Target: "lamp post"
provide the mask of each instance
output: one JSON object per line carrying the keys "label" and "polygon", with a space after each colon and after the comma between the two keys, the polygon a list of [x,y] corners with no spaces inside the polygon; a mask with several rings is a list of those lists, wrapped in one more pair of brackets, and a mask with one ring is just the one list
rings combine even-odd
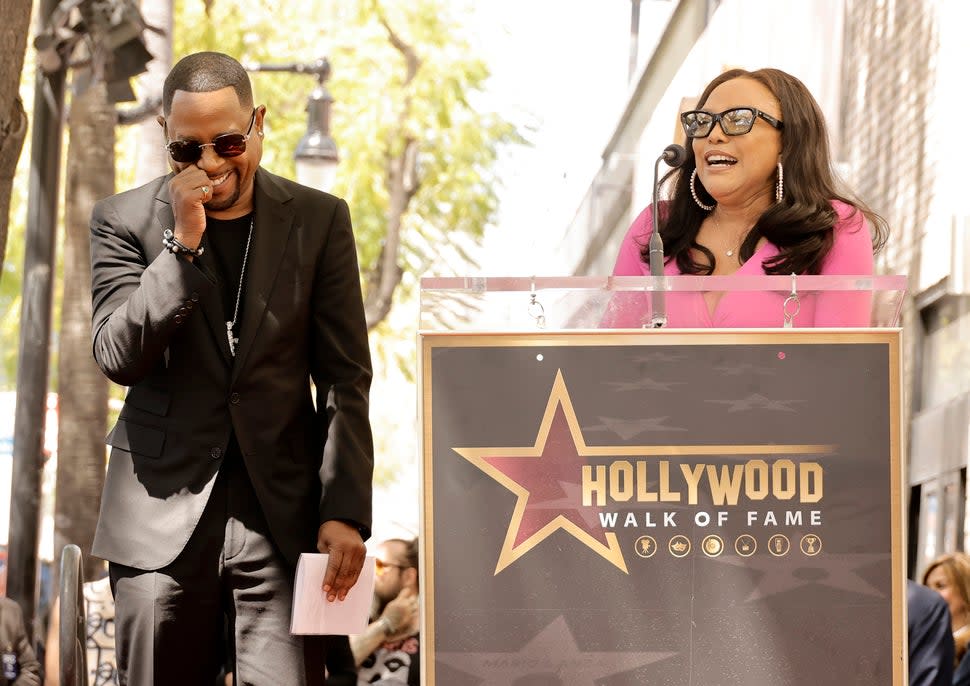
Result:
{"label": "lamp post", "polygon": [[325,58],[321,58],[311,63],[259,64],[246,64],[245,69],[254,72],[279,72],[308,74],[316,77],[317,85],[309,96],[307,106],[307,130],[297,145],[294,153],[297,181],[302,184],[325,191],[330,191],[336,176],[336,171],[339,158],[336,144],[329,131],[330,123],[330,112],[333,99],[326,86],[331,70],[329,61]]}

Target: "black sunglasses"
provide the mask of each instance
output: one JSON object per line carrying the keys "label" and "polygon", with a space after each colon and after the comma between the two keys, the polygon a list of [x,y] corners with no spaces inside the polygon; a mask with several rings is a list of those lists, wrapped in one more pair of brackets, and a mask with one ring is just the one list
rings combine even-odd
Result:
{"label": "black sunglasses", "polygon": [[783,122],[764,112],[752,107],[739,107],[726,110],[720,113],[713,113],[702,110],[695,110],[684,112],[680,115],[682,125],[688,138],[704,138],[710,135],[716,123],[720,123],[723,133],[728,136],[744,135],[750,132],[757,118],[761,118],[776,129],[781,130],[783,126]]}
{"label": "black sunglasses", "polygon": [[194,163],[201,159],[205,147],[212,147],[217,155],[225,158],[239,156],[247,150],[247,142],[255,120],[256,109],[254,108],[246,134],[234,133],[228,133],[217,136],[209,143],[200,143],[196,141],[188,141],[178,140],[167,143],[166,148],[169,154],[176,163]]}

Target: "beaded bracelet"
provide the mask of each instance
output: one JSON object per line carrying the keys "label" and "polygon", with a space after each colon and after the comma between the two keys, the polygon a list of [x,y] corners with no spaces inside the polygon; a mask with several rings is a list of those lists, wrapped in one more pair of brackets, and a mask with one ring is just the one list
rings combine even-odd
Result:
{"label": "beaded bracelet", "polygon": [[166,229],[163,233],[162,243],[166,250],[175,255],[184,254],[197,257],[203,255],[204,251],[204,247],[200,245],[197,249],[190,248],[176,238],[172,230]]}

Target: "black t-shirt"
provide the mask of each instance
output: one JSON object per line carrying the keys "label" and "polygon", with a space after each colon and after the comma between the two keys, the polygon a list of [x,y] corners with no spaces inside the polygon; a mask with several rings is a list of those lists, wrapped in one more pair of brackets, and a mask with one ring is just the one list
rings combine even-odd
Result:
{"label": "black t-shirt", "polygon": [[[216,277],[221,296],[225,321],[232,321],[240,288],[243,261],[253,215],[251,213],[238,218],[223,220],[207,217],[205,235],[205,257],[212,256],[207,262],[211,267]],[[244,279],[239,300],[239,311],[235,318],[235,336],[239,336],[241,326],[246,283]],[[249,264],[245,270],[249,273]]]}

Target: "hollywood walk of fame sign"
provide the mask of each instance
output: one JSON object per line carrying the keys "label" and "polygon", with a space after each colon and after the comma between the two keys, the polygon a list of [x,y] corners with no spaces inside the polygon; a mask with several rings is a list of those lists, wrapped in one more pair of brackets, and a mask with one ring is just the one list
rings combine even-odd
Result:
{"label": "hollywood walk of fame sign", "polygon": [[421,335],[424,495],[424,673],[428,686],[638,684],[903,684],[899,335],[897,330],[839,331],[685,331],[507,334],[425,334]]}

